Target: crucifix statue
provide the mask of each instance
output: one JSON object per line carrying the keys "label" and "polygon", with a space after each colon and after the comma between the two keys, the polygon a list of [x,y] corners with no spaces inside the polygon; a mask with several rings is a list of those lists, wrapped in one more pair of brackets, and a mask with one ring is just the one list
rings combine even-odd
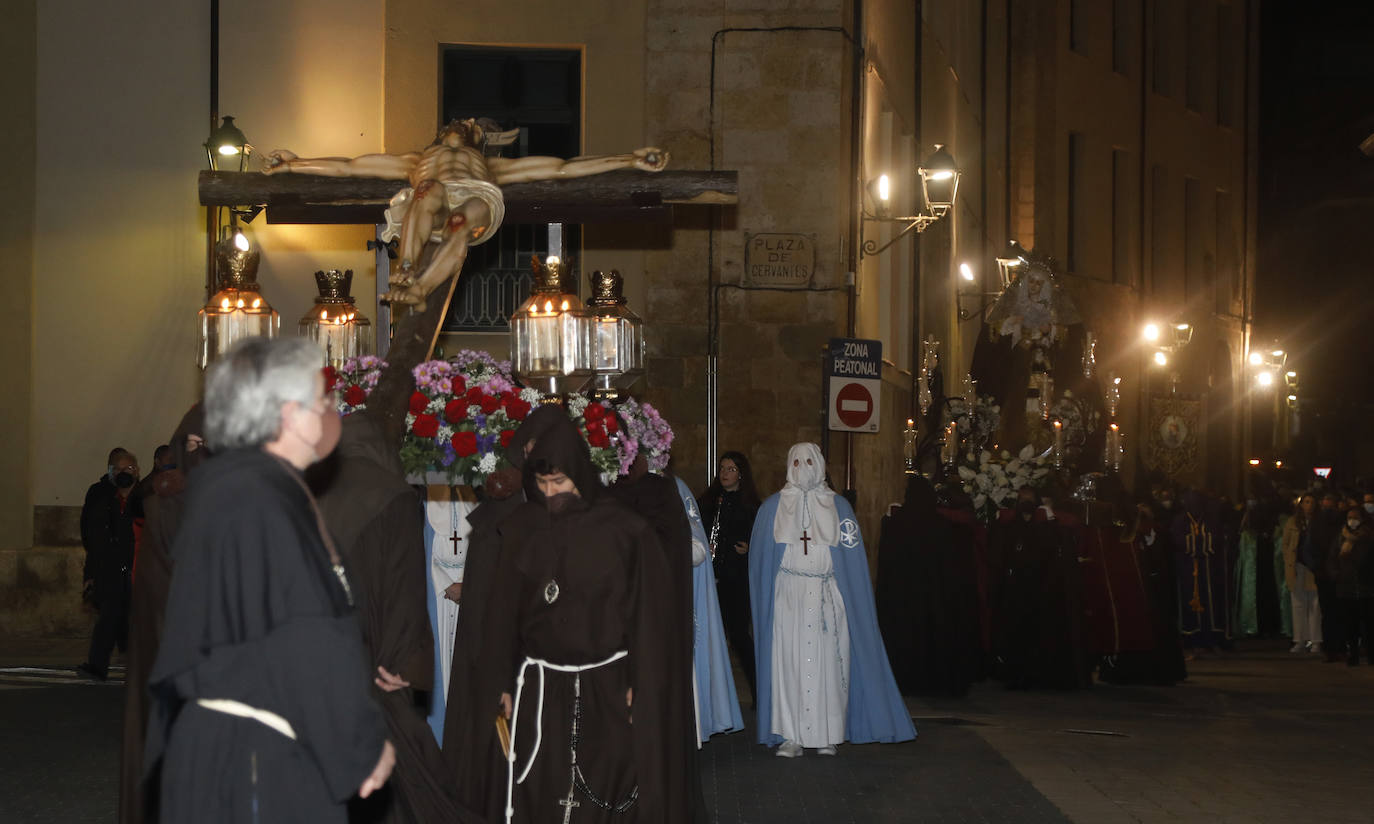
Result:
{"label": "crucifix statue", "polygon": [[[353,158],[301,158],[284,149],[267,154],[265,175],[293,172],[332,177],[369,177],[407,181],[410,185],[395,194],[386,212],[387,227],[382,236],[386,241],[399,237],[399,265],[384,301],[423,306],[428,295],[462,268],[469,246],[485,242],[497,231],[504,215],[502,184],[589,176],[627,167],[655,173],[666,168],[669,153],[650,146],[625,154],[568,158],[537,156],[514,158],[484,156],[483,149],[489,142],[510,141],[512,131],[489,137],[474,119],[456,120],[441,128],[433,144],[423,150],[398,154],[368,154]],[[423,272],[417,273],[422,252],[430,241],[438,245]]]}

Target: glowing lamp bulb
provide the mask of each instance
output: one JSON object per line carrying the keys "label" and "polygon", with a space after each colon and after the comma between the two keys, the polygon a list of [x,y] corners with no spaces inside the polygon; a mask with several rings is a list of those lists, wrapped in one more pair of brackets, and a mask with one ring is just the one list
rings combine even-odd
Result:
{"label": "glowing lamp bulb", "polygon": [[546,258],[546,265],[558,265],[560,262],[560,257],[558,256],[551,255]]}
{"label": "glowing lamp bulb", "polygon": [[1159,366],[1166,366],[1168,362],[1168,358],[1165,352],[1161,351],[1155,351],[1153,358],[1154,362]]}
{"label": "glowing lamp bulb", "polygon": [[931,173],[929,176],[929,180],[940,181],[947,180],[953,177],[953,172],[948,170],[942,170]]}
{"label": "glowing lamp bulb", "polygon": [[1249,465],[1254,466],[1259,466],[1261,462],[1258,458],[1253,458],[1248,461]]}
{"label": "glowing lamp bulb", "polygon": [[1263,355],[1258,352],[1252,352],[1248,359],[1250,364],[1254,366],[1258,366],[1263,364]]}
{"label": "glowing lamp bulb", "polygon": [[1143,329],[1143,336],[1146,341],[1158,341],[1160,334],[1159,326],[1153,323],[1147,323]]}
{"label": "glowing lamp bulb", "polygon": [[218,147],[218,152],[222,155],[228,156],[239,154],[239,148],[234,145],[225,144]]}
{"label": "glowing lamp bulb", "polygon": [[249,250],[249,243],[242,231],[236,231],[233,240],[235,247],[241,251],[245,252]]}
{"label": "glowing lamp bulb", "polygon": [[1273,374],[1267,371],[1259,373],[1256,378],[1258,384],[1263,387],[1270,387],[1273,383]]}
{"label": "glowing lamp bulb", "polygon": [[890,178],[885,174],[879,176],[877,184],[877,193],[880,201],[886,203],[890,198]]}
{"label": "glowing lamp bulb", "polygon": [[1286,397],[1288,401],[1295,401],[1298,399],[1296,394],[1290,394]]}
{"label": "glowing lamp bulb", "polygon": [[966,262],[960,264],[959,269],[960,275],[965,281],[972,282],[974,279],[974,274],[970,266],[967,262]]}

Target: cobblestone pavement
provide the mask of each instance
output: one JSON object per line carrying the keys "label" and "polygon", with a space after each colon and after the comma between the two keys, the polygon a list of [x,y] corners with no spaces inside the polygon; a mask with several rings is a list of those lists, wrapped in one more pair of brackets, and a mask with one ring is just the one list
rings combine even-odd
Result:
{"label": "cobblestone pavement", "polygon": [[[1323,664],[1314,655],[1290,656],[1275,644],[1252,644],[1247,651],[1191,662],[1191,680],[1174,688],[1096,686],[1077,693],[1009,692],[994,684],[979,684],[967,699],[910,702],[921,735],[915,743],[842,747],[837,758],[778,759],[745,733],[716,737],[702,749],[703,794],[721,824],[788,822],[1074,822],[1094,824],[1125,822],[1373,822],[1374,806],[1368,778],[1374,759],[1374,668]],[[0,653],[0,822],[113,822],[122,686],[79,682],[60,670],[15,671],[16,653],[0,649]],[[62,654],[21,649],[22,660],[50,668]]]}

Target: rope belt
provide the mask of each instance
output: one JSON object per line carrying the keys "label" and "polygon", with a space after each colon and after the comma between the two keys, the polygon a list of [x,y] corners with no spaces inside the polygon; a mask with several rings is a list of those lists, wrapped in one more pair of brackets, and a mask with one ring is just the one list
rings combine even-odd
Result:
{"label": "rope belt", "polygon": [[[805,572],[780,566],[779,569],[781,573],[797,577],[818,580],[821,585],[821,631],[828,634],[831,630],[826,618],[827,605],[837,632],[839,627],[839,607],[831,593],[832,588],[828,585],[836,581],[833,571],[823,573],[817,573]],[[847,693],[848,689],[847,677],[848,671],[837,641],[835,647],[842,687]]]}
{"label": "rope belt", "polygon": [[270,728],[293,741],[298,739],[291,724],[284,718],[273,712],[253,707],[233,699],[215,699],[201,698],[196,700],[197,705],[209,710],[232,716],[254,720]]}
{"label": "rope belt", "polygon": [[[532,657],[526,657],[518,673],[510,731],[510,748],[507,756],[508,766],[508,777],[506,799],[506,820],[508,824],[512,821],[514,813],[513,802],[513,788],[515,784],[524,782],[533,766],[542,744],[542,721],[545,691],[545,670],[552,670],[556,672],[577,674],[606,666],[628,656],[628,651],[621,649],[602,661],[578,665],[558,664]],[[515,775],[516,747],[516,735],[525,682],[526,670],[533,666],[539,674],[539,685],[536,712],[535,742],[526,764],[517,779]]]}

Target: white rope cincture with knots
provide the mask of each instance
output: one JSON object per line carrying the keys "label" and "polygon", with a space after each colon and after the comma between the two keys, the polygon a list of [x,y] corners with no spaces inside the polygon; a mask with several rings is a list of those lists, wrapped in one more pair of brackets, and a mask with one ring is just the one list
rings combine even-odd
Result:
{"label": "white rope cincture with knots", "polygon": [[[522,664],[518,675],[510,729],[510,746],[507,754],[508,774],[505,815],[507,824],[514,820],[513,791],[514,785],[525,781],[536,759],[542,743],[542,720],[545,690],[545,670],[552,670],[558,672],[576,674],[606,666],[628,656],[628,651],[621,649],[602,661],[578,665],[558,664],[527,656]],[[532,666],[537,669],[540,680],[536,710],[535,742],[524,768],[517,779],[515,775],[516,747],[516,735],[525,682],[526,670]]]}

